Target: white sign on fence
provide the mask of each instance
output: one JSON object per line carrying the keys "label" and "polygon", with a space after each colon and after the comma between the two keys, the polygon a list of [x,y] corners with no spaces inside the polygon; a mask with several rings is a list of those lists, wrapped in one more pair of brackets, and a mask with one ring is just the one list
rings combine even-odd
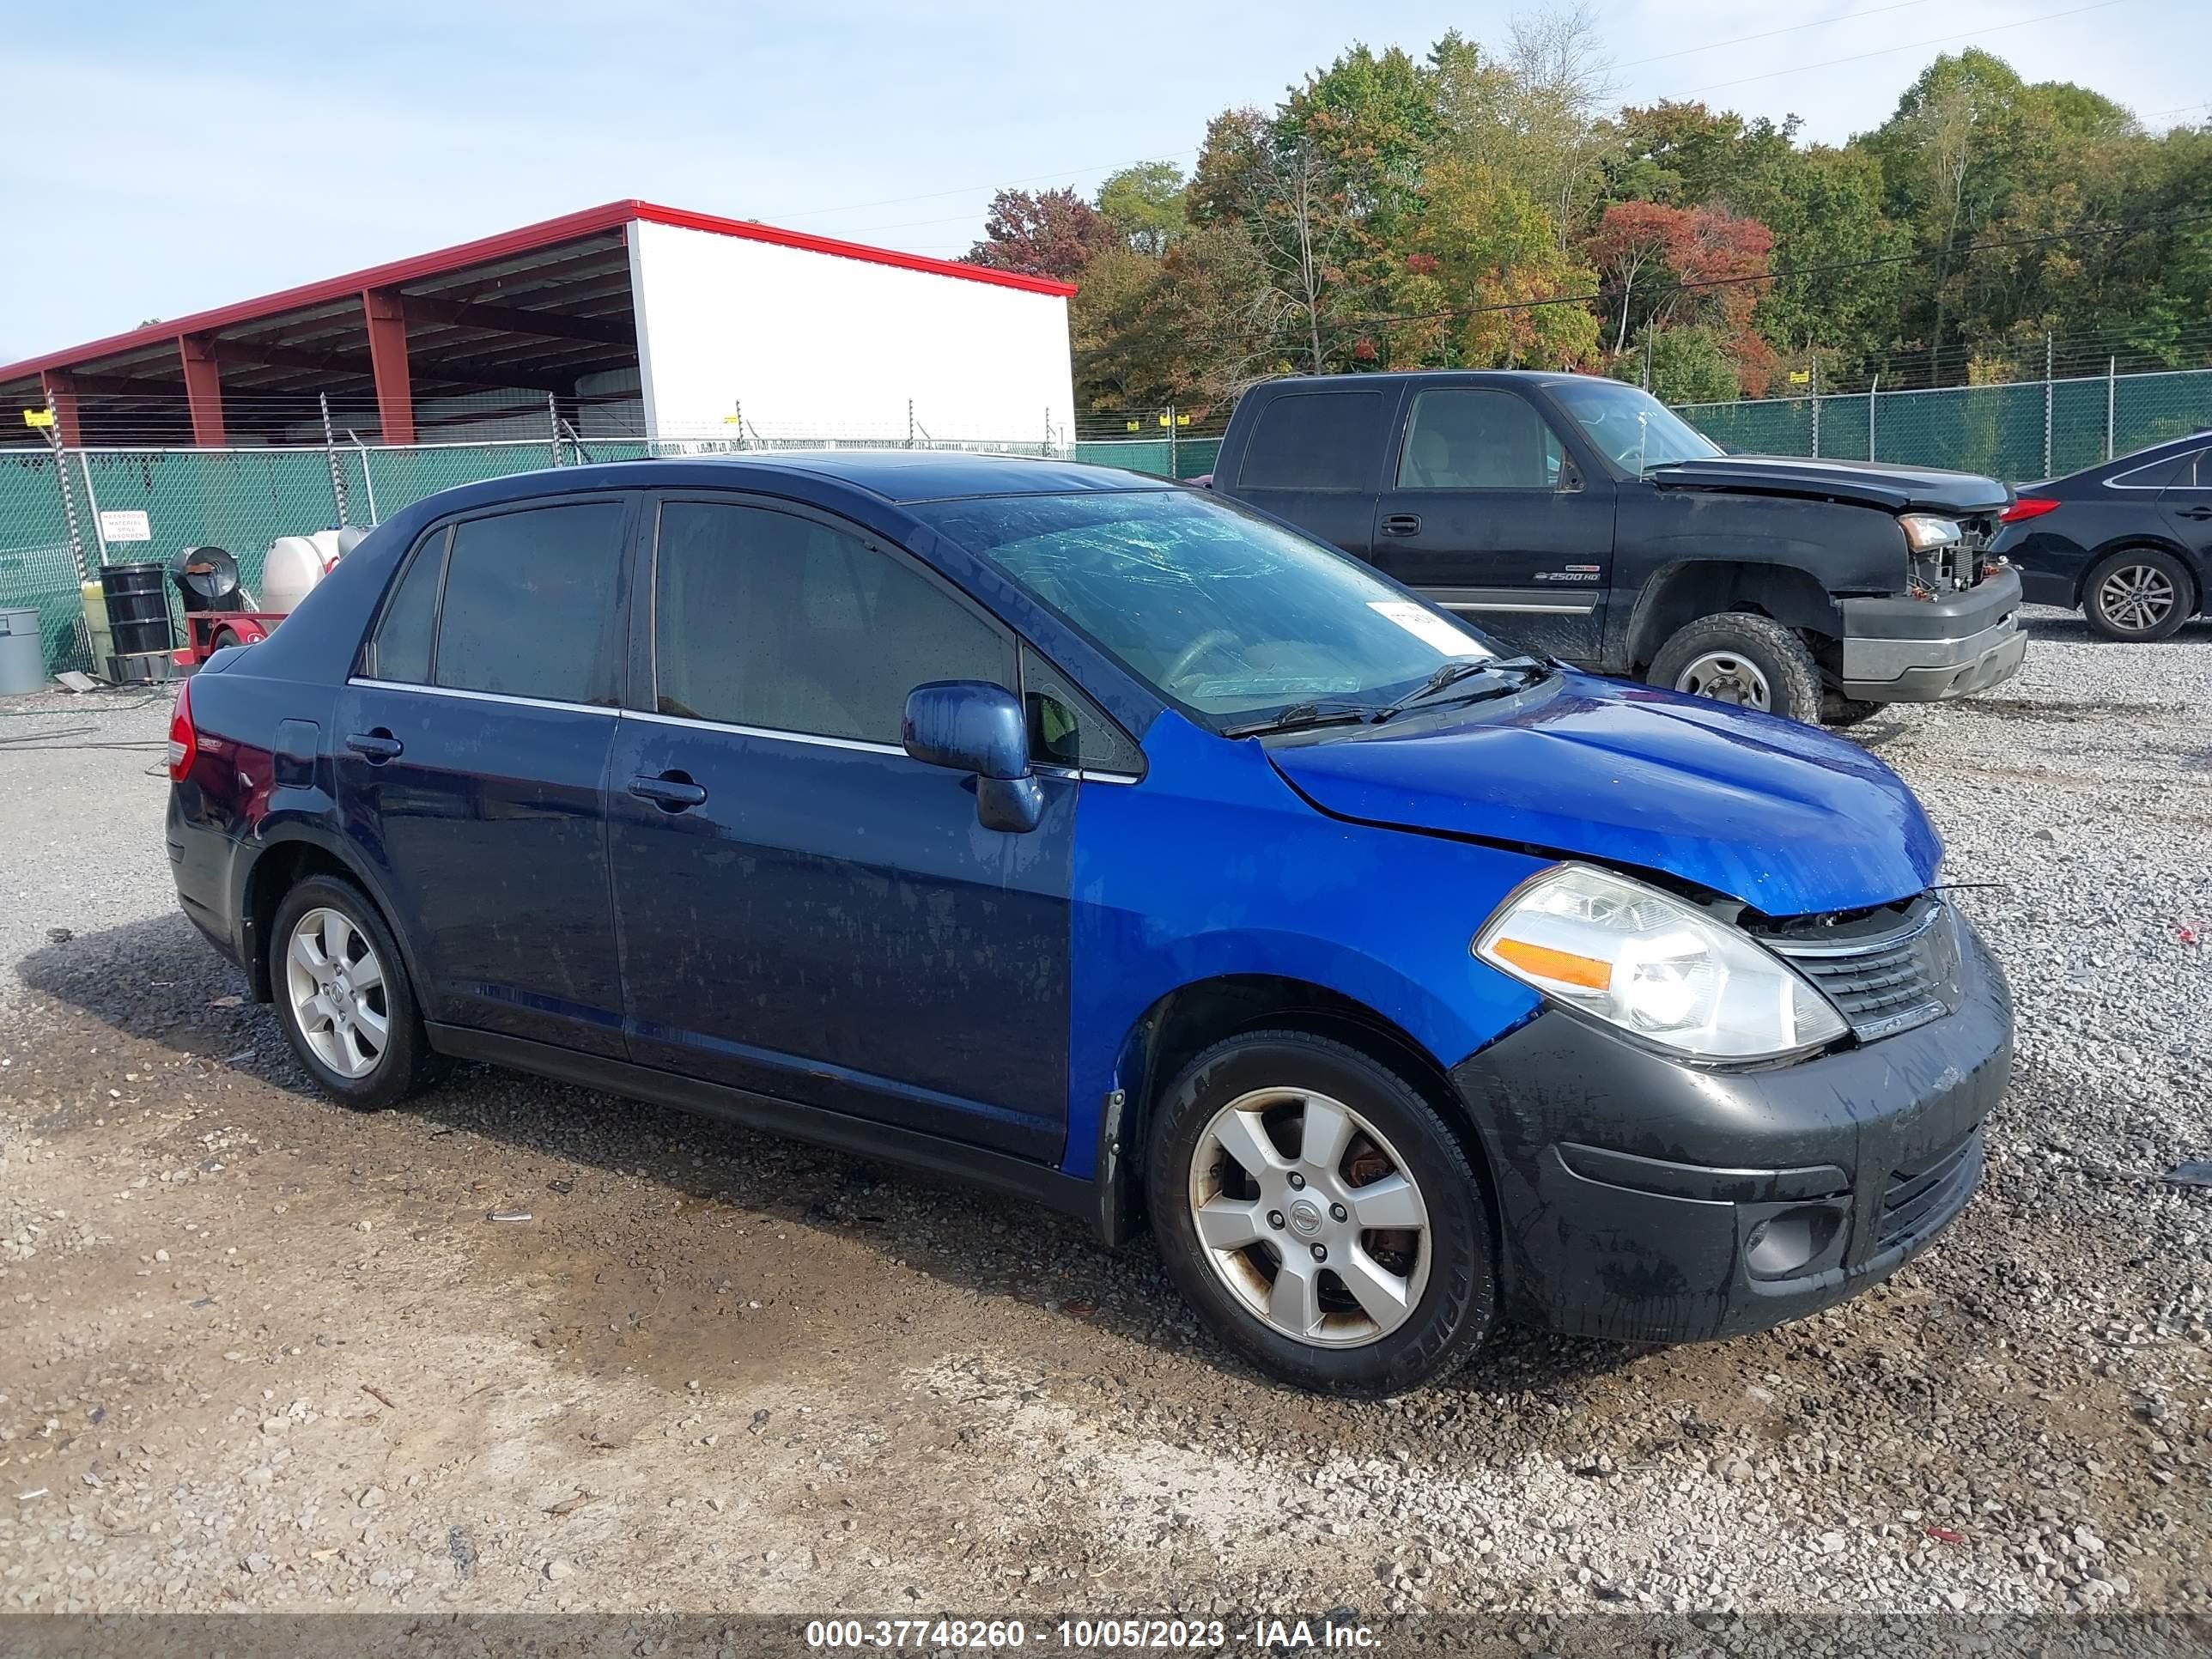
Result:
{"label": "white sign on fence", "polygon": [[141,510],[101,510],[99,514],[100,536],[107,543],[149,542],[152,539],[148,511]]}

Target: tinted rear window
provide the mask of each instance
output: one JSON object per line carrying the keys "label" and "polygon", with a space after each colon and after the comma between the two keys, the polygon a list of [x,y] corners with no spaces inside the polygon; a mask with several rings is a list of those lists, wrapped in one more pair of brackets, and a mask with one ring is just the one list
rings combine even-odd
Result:
{"label": "tinted rear window", "polygon": [[1237,482],[1245,487],[1354,490],[1374,488],[1384,432],[1385,398],[1375,390],[1292,393],[1271,398],[1263,408],[1243,458]]}
{"label": "tinted rear window", "polygon": [[619,501],[604,501],[527,509],[459,523],[449,550],[435,659],[435,683],[441,686],[561,702],[610,704],[616,701],[612,643],[624,508]]}

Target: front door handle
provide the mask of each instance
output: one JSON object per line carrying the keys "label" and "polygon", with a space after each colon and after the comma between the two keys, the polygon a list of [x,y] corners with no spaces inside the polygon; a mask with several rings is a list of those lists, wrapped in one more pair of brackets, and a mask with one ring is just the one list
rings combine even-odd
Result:
{"label": "front door handle", "polygon": [[1407,514],[1387,515],[1382,521],[1382,529],[1386,535],[1405,537],[1419,534],[1421,526],[1421,520],[1418,515]]}
{"label": "front door handle", "polygon": [[404,752],[404,744],[387,730],[379,727],[368,732],[349,734],[345,740],[345,745],[350,750],[364,757],[372,764],[381,764],[398,757]]}
{"label": "front door handle", "polygon": [[656,775],[633,776],[629,787],[632,795],[653,802],[664,811],[673,814],[706,803],[708,792],[683,772],[673,770]]}
{"label": "front door handle", "polygon": [[2176,516],[2197,520],[2212,520],[2212,506],[2194,506],[2187,507],[2176,509]]}

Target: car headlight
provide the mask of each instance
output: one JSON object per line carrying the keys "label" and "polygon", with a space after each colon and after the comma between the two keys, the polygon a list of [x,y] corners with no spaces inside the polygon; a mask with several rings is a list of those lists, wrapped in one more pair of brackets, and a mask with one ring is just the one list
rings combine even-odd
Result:
{"label": "car headlight", "polygon": [[1702,1058],[1748,1060],[1795,1053],[1832,1042],[1848,1030],[1838,1011],[1794,969],[1738,930],[1720,923],[1656,888],[1594,866],[1565,863],[1535,878],[1516,891],[1476,936],[1472,947],[1475,957],[1556,1000],[1654,1043]]}
{"label": "car headlight", "polygon": [[1910,514],[1900,516],[1899,521],[1909,547],[1913,552],[1923,552],[1955,544],[1963,540],[1963,531],[1957,521],[1930,514]]}

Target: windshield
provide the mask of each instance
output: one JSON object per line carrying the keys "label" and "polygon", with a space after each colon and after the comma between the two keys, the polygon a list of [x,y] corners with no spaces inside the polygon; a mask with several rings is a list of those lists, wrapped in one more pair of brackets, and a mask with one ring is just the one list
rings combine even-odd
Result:
{"label": "windshield", "polygon": [[1593,442],[1629,473],[1640,474],[1667,463],[1714,458],[1725,453],[1644,391],[1621,383],[1593,377],[1579,377],[1571,380],[1547,382],[1547,389],[1577,422]]}
{"label": "windshield", "polygon": [[1160,490],[985,498],[915,504],[908,510],[951,541],[988,560],[1170,702],[1218,731],[1296,708],[1345,703],[1377,710],[1423,687],[1448,661],[1487,661],[1498,653],[1476,631],[1410,598],[1340,553],[1194,492]]}

